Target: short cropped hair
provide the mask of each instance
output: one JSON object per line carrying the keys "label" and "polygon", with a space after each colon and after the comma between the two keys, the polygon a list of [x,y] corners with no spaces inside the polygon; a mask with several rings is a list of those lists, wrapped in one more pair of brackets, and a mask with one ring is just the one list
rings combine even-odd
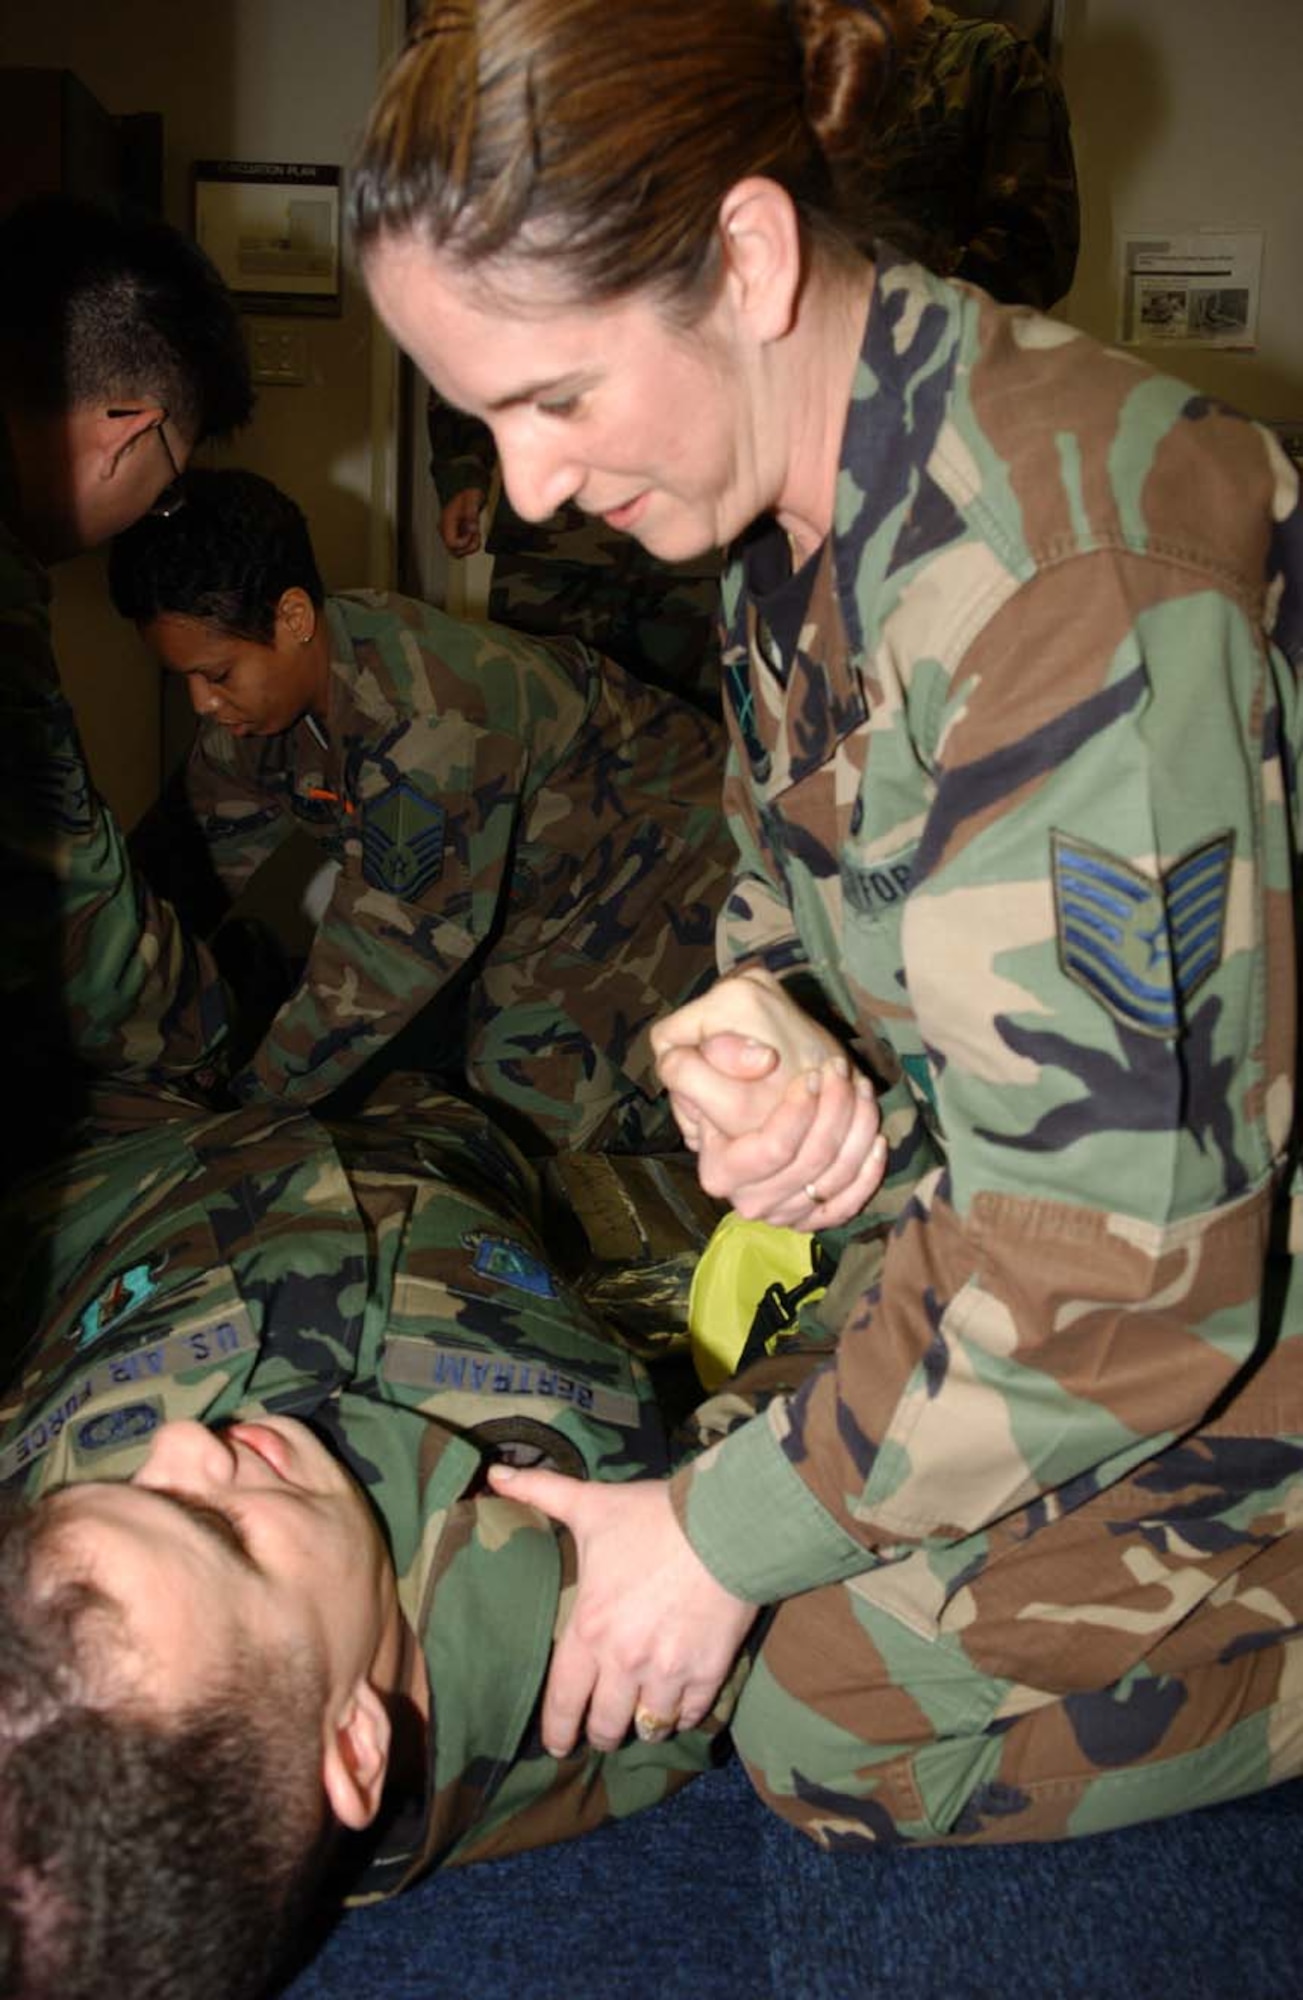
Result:
{"label": "short cropped hair", "polygon": [[247,420],[254,404],[250,367],[234,301],[213,265],[197,245],[160,220],[125,220],[94,204],[62,196],[41,196],[20,204],[0,220],[0,363],[6,388],[42,412],[56,414],[83,406],[148,398],[161,403],[192,441],[227,436]]}
{"label": "short cropped hair", "polygon": [[110,551],[109,584],[114,605],[123,616],[143,626],[166,614],[188,617],[267,646],[274,638],[277,605],[287,588],[300,587],[319,608],[325,596],[305,517],[296,503],[268,480],[250,471],[197,469],[186,474],[186,506],[167,518],[147,514],[114,540]]}
{"label": "short cropped hair", "polygon": [[305,1673],[285,1661],[208,1692],[202,1706],[176,1717],[90,1699],[88,1673],[112,1642],[115,1607],[89,1584],[65,1574],[46,1505],[10,1504],[0,1514],[0,1991],[23,2000],[252,2000],[284,1966],[321,1878],[334,1825],[321,1784],[319,1735],[303,1722],[314,1711]]}

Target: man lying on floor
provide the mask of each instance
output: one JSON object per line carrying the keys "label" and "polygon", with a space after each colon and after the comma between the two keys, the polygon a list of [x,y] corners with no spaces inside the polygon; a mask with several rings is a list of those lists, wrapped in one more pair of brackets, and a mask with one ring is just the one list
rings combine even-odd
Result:
{"label": "man lying on floor", "polygon": [[729,1695],[700,1729],[673,1734],[650,1715],[613,1754],[546,1755],[534,1717],[572,1558],[569,1543],[540,1513],[487,1491],[485,1465],[495,1458],[617,1480],[665,1468],[661,1426],[640,1364],[603,1334],[546,1263],[528,1221],[536,1195],[529,1168],[476,1111],[397,1079],[364,1118],[329,1128],[308,1114],[260,1105],[222,1114],[124,1088],[102,1102],[86,1149],[17,1193],[29,1250],[8,1324],[38,1324],[0,1405],[0,1479],[11,1495],[0,1540],[0,1984],[26,1996],[237,2000],[306,1951],[338,1893],[362,1899],[394,1891],[428,1868],[564,1838],[653,1802],[708,1763]]}

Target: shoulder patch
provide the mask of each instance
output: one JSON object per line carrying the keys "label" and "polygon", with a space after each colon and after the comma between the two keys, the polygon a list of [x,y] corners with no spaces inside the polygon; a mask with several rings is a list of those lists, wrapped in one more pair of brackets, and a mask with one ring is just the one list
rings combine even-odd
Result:
{"label": "shoulder patch", "polygon": [[446,809],[406,779],[400,779],[364,805],[361,834],[363,876],[370,884],[406,899],[416,898],[441,875],[445,841]]}
{"label": "shoulder patch", "polygon": [[1055,831],[1051,838],[1058,955],[1065,974],[1090,993],[1119,1021],[1138,1033],[1173,1039],[1181,1030],[1186,1005],[1222,960],[1234,839],[1229,830],[1189,851],[1155,880],[1116,855]]}

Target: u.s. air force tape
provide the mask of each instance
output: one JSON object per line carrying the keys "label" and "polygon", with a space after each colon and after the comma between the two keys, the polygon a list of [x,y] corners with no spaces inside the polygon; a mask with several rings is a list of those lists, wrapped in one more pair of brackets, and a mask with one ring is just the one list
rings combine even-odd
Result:
{"label": "u.s. air force tape", "polygon": [[132,1385],[146,1391],[151,1383],[223,1362],[257,1345],[257,1338],[244,1315],[200,1326],[124,1353],[120,1353],[76,1374],[28,1420],[21,1433],[0,1452],[0,1485],[22,1473],[51,1448],[66,1427],[98,1399]]}
{"label": "u.s. air force tape", "polygon": [[379,1370],[384,1380],[434,1396],[495,1397],[528,1397],[568,1404],[599,1421],[632,1430],[639,1428],[639,1407],[636,1395],[590,1380],[578,1372],[554,1365],[549,1366],[505,1354],[433,1342],[414,1336],[394,1336],[387,1341]]}

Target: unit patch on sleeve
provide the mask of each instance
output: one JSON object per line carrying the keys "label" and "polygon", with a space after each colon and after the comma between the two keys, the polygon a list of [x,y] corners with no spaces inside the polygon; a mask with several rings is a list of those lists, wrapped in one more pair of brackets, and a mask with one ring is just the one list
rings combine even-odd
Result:
{"label": "unit patch on sleeve", "polygon": [[1055,831],[1051,837],[1058,955],[1065,974],[1096,998],[1118,1021],[1140,1033],[1170,1040],[1182,1029],[1186,1006],[1222,960],[1233,844],[1229,830],[1189,851],[1155,880],[1118,856]]}
{"label": "unit patch on sleeve", "polygon": [[441,875],[445,841],[446,809],[405,778],[395,782],[365,805],[361,831],[363,875],[370,884],[406,899],[414,899]]}

